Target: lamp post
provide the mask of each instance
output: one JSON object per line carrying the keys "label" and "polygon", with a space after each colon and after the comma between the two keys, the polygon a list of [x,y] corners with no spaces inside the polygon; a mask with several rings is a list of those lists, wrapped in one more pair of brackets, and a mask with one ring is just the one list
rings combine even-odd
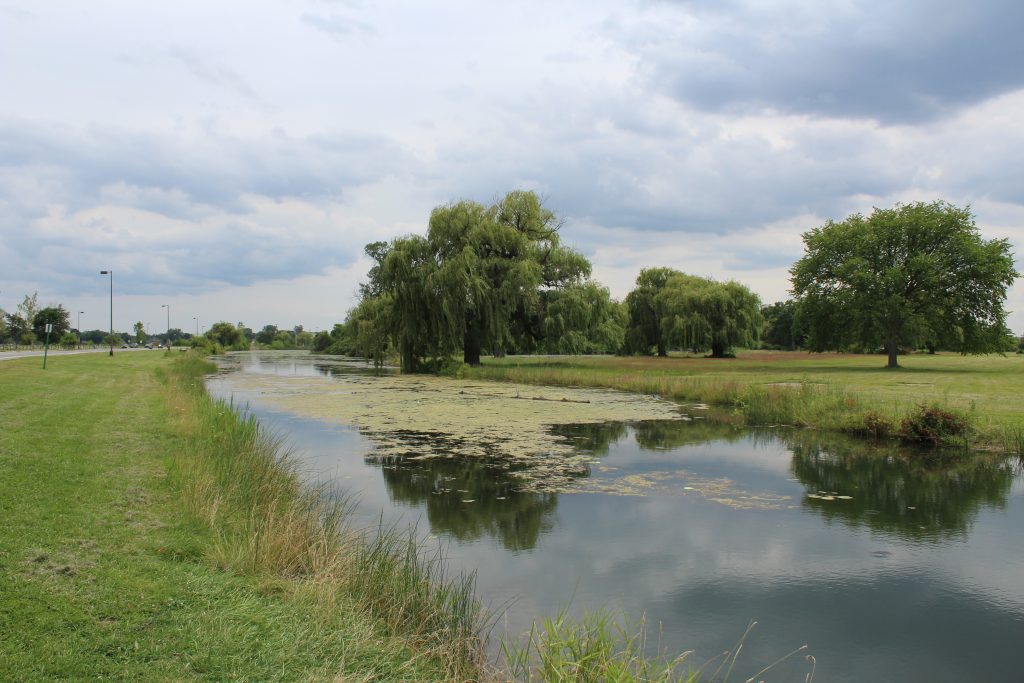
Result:
{"label": "lamp post", "polygon": [[114,340],[113,336],[112,313],[113,309],[112,300],[112,292],[113,270],[100,270],[100,275],[109,275],[110,279],[110,338],[109,336],[110,348],[109,355],[114,356]]}
{"label": "lamp post", "polygon": [[200,336],[199,335],[199,320],[198,316],[194,316],[193,318],[196,322],[196,337]]}
{"label": "lamp post", "polygon": [[78,314],[77,331],[78,329],[78,344],[79,350],[81,347],[81,326],[80,322],[83,311],[79,311]]}
{"label": "lamp post", "polygon": [[167,309],[167,322],[166,343],[168,350],[171,346],[170,341],[170,327],[169,318],[170,308],[169,304],[163,304],[160,306]]}

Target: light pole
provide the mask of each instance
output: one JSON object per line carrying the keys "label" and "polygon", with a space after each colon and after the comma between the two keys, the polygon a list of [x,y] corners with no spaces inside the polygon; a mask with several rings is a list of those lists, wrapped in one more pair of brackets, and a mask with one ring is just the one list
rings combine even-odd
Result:
{"label": "light pole", "polygon": [[169,304],[163,304],[160,306],[167,309],[167,322],[166,345],[168,349],[171,347],[170,341],[170,327],[169,318],[170,308]]}
{"label": "light pole", "polygon": [[199,320],[198,316],[194,316],[193,318],[196,322],[196,337],[200,336],[199,335]]}
{"label": "light pole", "polygon": [[78,321],[77,325],[78,335],[78,347],[81,348],[81,326],[80,322],[83,311],[78,311]]}
{"label": "light pole", "polygon": [[113,270],[101,270],[100,275],[109,275],[110,279],[110,338],[109,336],[110,348],[109,355],[114,356],[114,343],[112,319],[112,313],[113,309],[112,300],[112,292]]}

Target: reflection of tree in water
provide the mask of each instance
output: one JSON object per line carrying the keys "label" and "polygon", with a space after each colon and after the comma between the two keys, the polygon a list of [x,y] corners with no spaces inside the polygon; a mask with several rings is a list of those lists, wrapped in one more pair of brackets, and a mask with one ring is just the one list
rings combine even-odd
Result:
{"label": "reflection of tree in water", "polygon": [[627,424],[623,422],[604,422],[600,423],[588,423],[555,425],[550,428],[551,433],[566,440],[577,450],[594,455],[607,455],[610,446],[624,438],[627,434]]}
{"label": "reflection of tree in water", "polygon": [[615,422],[556,425],[551,428],[552,433],[569,441],[576,449],[597,456],[607,455],[611,445],[627,438],[630,426],[641,450],[669,450],[685,446],[720,440],[734,441],[749,436],[750,432],[732,425],[706,420],[649,420],[633,423]]}
{"label": "reflection of tree in water", "polygon": [[476,458],[411,460],[399,457],[369,459],[382,465],[385,483],[393,500],[410,504],[424,504],[431,530],[435,533],[448,533],[460,540],[475,540],[484,536],[496,537],[508,550],[524,550],[534,548],[541,535],[552,528],[552,516],[557,505],[557,494],[517,490],[523,485],[512,477],[509,468],[499,463]]}
{"label": "reflection of tree in water", "polygon": [[634,426],[634,432],[638,445],[644,450],[667,450],[715,441],[735,441],[749,436],[750,432],[733,425],[704,419],[691,421],[675,420],[657,420],[637,422]]}
{"label": "reflection of tree in water", "polygon": [[964,536],[982,506],[1004,508],[1015,474],[1013,462],[1002,457],[977,455],[942,466],[920,452],[894,447],[882,448],[851,440],[792,432],[784,436],[793,453],[792,470],[812,495],[821,492],[852,496],[850,500],[828,500],[804,498],[804,506],[815,510],[829,520],[837,520],[853,526],[863,525],[874,530],[894,534],[902,538],[929,540]]}

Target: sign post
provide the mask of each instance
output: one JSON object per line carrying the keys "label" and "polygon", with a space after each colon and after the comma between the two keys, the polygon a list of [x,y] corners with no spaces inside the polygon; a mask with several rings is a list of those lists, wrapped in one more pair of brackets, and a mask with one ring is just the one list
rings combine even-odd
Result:
{"label": "sign post", "polygon": [[48,349],[50,334],[52,330],[53,326],[50,322],[45,325],[46,338],[44,346],[44,356],[43,369],[47,369],[46,368]]}

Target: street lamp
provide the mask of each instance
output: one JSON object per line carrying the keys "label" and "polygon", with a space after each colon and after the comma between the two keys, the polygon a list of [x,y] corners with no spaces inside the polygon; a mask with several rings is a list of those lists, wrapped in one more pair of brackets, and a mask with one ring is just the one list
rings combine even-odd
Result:
{"label": "street lamp", "polygon": [[112,319],[112,313],[113,309],[112,300],[112,292],[113,270],[101,270],[100,275],[109,275],[110,279],[110,335],[109,339],[110,343],[110,349],[109,354],[112,358],[114,354],[114,343]]}
{"label": "street lamp", "polygon": [[169,318],[170,308],[169,304],[163,304],[160,306],[167,309],[167,324],[166,343],[168,350],[171,346],[170,341],[170,327]]}
{"label": "street lamp", "polygon": [[78,334],[78,347],[81,348],[81,323],[80,325],[81,316],[84,311],[78,311],[78,322],[77,326]]}
{"label": "street lamp", "polygon": [[199,320],[198,316],[193,316],[193,318],[196,322],[196,337],[200,336],[199,335]]}

